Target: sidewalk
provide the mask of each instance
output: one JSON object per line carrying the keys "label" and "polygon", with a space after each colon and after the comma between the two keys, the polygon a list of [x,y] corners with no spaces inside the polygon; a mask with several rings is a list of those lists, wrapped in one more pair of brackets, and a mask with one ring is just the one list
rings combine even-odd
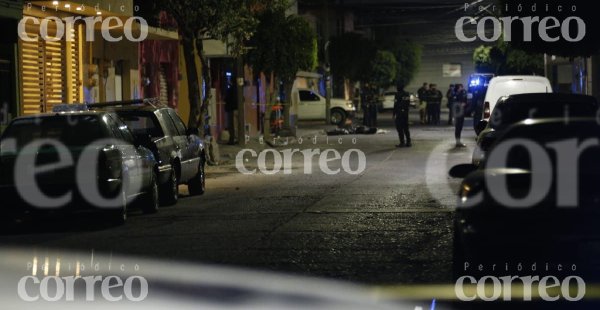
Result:
{"label": "sidewalk", "polygon": [[285,148],[297,144],[300,138],[304,140],[326,136],[326,130],[335,129],[336,125],[327,125],[319,121],[311,121],[309,122],[300,122],[299,127],[296,132],[296,137],[278,137],[269,141],[260,140],[263,137],[252,137],[243,145],[231,145],[224,143],[219,143],[218,146],[220,155],[216,165],[210,165],[206,167],[208,176],[222,175],[234,173],[239,173],[235,166],[235,162],[237,154],[244,149],[250,149],[258,153],[265,149],[276,148]]}

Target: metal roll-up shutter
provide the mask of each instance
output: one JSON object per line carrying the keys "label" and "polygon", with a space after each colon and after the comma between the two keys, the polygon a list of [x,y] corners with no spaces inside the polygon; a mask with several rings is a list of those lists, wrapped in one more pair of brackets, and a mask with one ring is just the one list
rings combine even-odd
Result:
{"label": "metal roll-up shutter", "polygon": [[[80,26],[76,26],[64,37],[58,41],[45,40],[39,36],[39,25],[28,24],[26,28],[27,36],[36,40],[30,41],[19,40],[20,54],[21,82],[22,100],[20,110],[21,115],[28,115],[51,111],[54,105],[64,103],[82,102],[80,53],[81,49],[80,34]],[[54,29],[49,29],[49,35],[53,35]],[[73,39],[68,42],[67,37]]]}
{"label": "metal roll-up shutter", "polygon": [[160,67],[159,80],[160,84],[160,88],[159,97],[161,104],[166,105],[168,105],[168,85],[164,65],[161,65]]}

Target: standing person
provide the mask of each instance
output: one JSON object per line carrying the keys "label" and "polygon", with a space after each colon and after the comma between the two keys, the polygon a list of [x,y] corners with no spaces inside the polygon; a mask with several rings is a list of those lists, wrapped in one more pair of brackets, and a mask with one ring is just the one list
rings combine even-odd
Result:
{"label": "standing person", "polygon": [[454,84],[450,84],[446,94],[447,102],[447,106],[449,110],[448,121],[448,125],[452,125],[453,119],[453,106],[455,99],[456,96],[455,91],[455,86]]}
{"label": "standing person", "polygon": [[397,90],[395,96],[393,112],[393,116],[395,123],[396,128],[398,133],[400,144],[396,145],[398,147],[412,147],[408,120],[409,118],[410,94],[404,90],[404,85],[398,83]]}
{"label": "standing person", "polygon": [[442,93],[436,88],[438,86],[435,84],[430,84],[429,86],[427,106],[428,113],[427,118],[427,123],[435,125],[439,125],[439,112],[441,105],[441,101],[443,97]]}
{"label": "standing person", "polygon": [[370,120],[369,113],[368,105],[369,99],[369,89],[370,87],[368,83],[364,83],[366,84],[362,87],[360,94],[361,98],[361,109],[363,113],[363,126],[367,126],[368,128],[369,118]]}
{"label": "standing person", "polygon": [[227,126],[229,134],[229,139],[228,144],[232,145],[235,144],[235,119],[234,114],[237,109],[237,87],[234,85],[227,85],[225,97],[225,108],[227,115],[227,122],[228,122]]}
{"label": "standing person", "polygon": [[421,124],[425,124],[426,118],[427,100],[428,88],[428,83],[426,82],[418,89],[417,93],[419,100],[419,104],[420,122]]}
{"label": "standing person", "polygon": [[467,93],[462,84],[457,84],[455,88],[456,98],[454,105],[454,111],[453,111],[455,119],[455,131],[456,147],[466,147],[461,141],[461,135],[464,123],[465,115],[465,110],[467,103]]}
{"label": "standing person", "polygon": [[378,90],[376,86],[372,84],[371,89],[371,99],[369,103],[369,116],[370,118],[369,123],[369,127],[377,127],[378,101],[377,103],[378,98],[377,93],[378,95]]}

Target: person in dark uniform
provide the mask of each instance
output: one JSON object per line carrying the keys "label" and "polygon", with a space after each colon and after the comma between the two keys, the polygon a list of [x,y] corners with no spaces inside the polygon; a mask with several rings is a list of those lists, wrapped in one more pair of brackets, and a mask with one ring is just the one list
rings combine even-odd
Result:
{"label": "person in dark uniform", "polygon": [[228,144],[232,145],[235,144],[235,127],[234,123],[235,121],[234,114],[237,109],[237,87],[234,85],[227,85],[225,97],[225,110],[227,113],[227,126],[229,134],[229,139]]}
{"label": "person in dark uniform", "polygon": [[396,145],[398,147],[410,147],[412,146],[408,122],[409,116],[410,98],[410,94],[404,90],[404,85],[398,83],[397,87],[397,91],[395,97],[393,112],[393,116],[398,133],[400,144]]}
{"label": "person in dark uniform", "polygon": [[452,126],[453,120],[453,106],[455,99],[456,96],[455,91],[455,86],[454,84],[450,84],[446,94],[447,102],[447,106],[449,110],[448,120],[447,124]]}
{"label": "person in dark uniform", "polygon": [[428,124],[439,125],[439,111],[441,107],[441,103],[443,96],[441,92],[436,88],[438,86],[435,84],[430,84],[430,85],[427,97],[428,98],[427,107],[428,112],[427,119]]}
{"label": "person in dark uniform", "polygon": [[378,91],[376,86],[372,85],[371,84],[371,88],[370,95],[371,93],[369,104],[369,127],[377,127],[377,118],[378,110],[377,95]]}
{"label": "person in dark uniform", "polygon": [[467,103],[467,93],[462,84],[457,84],[455,93],[456,99],[454,103],[454,109],[453,113],[455,117],[455,131],[456,147],[466,147],[461,141],[461,135],[464,123],[465,115],[465,110]]}
{"label": "person in dark uniform", "polygon": [[418,109],[419,107],[420,120],[420,124],[423,124],[422,125],[426,123],[426,115],[427,103],[428,87],[428,83],[424,82],[422,87],[418,89],[417,93],[419,100],[419,104]]}
{"label": "person in dark uniform", "polygon": [[364,83],[366,84],[362,87],[360,94],[361,98],[361,109],[363,113],[363,126],[369,126],[370,117],[369,114],[369,107],[368,103],[370,99],[369,95],[370,91],[370,87],[368,83]]}

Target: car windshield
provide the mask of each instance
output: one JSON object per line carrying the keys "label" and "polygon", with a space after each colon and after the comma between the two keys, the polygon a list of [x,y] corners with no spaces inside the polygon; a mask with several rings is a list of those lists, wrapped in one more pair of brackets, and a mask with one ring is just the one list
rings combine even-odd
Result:
{"label": "car windshield", "polygon": [[[600,128],[594,121],[590,122],[571,120],[568,123],[560,122],[536,124],[534,125],[516,125],[498,139],[491,150],[490,155],[495,152],[497,147],[502,144],[511,143],[511,141],[524,140],[531,142],[538,146],[548,150],[548,157],[553,164],[557,166],[557,154],[562,154],[577,155],[578,162],[577,166],[585,168],[581,173],[588,173],[597,172],[600,176],[600,166],[597,162],[597,158],[600,158],[600,147],[596,145],[589,145],[576,154],[575,150],[567,144],[559,144],[571,141],[576,145],[584,143],[589,143],[590,139],[596,139],[600,138]],[[500,166],[530,170],[536,161],[539,162],[535,155],[532,155],[531,149],[519,144],[510,149],[506,157],[506,161]],[[578,169],[578,167],[574,166],[570,169]],[[499,168],[495,167],[486,166],[489,168]]]}
{"label": "car windshield", "polygon": [[144,134],[149,135],[152,137],[160,137],[165,136],[156,118],[152,113],[146,112],[119,111],[117,113],[121,119],[125,122],[135,136],[144,135]]}
{"label": "car windshield", "polygon": [[37,139],[55,139],[70,147],[76,147],[85,146],[94,141],[108,136],[104,130],[99,116],[93,115],[58,115],[56,116],[20,119],[16,120],[8,127],[3,136],[3,139],[16,139],[18,149]]}

